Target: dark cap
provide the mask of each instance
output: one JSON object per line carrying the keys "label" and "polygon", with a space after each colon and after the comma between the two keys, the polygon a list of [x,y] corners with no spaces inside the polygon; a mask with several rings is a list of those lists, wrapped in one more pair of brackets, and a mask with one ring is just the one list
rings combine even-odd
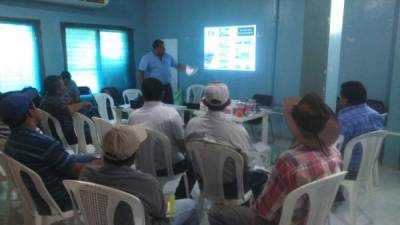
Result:
{"label": "dark cap", "polygon": [[27,112],[32,103],[33,99],[37,96],[37,93],[33,90],[28,90],[24,92],[18,92],[6,93],[2,95],[5,97],[1,97],[0,102],[0,116],[3,120],[14,121],[19,119],[24,116]]}

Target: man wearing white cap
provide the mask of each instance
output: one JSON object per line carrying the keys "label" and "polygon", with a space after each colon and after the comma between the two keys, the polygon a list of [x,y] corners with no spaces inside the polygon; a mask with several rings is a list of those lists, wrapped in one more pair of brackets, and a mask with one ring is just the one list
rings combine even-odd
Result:
{"label": "man wearing white cap", "polygon": [[[196,117],[190,120],[185,131],[185,141],[196,140],[206,138],[210,138],[218,142],[227,144],[235,148],[243,157],[245,162],[244,183],[245,191],[252,190],[254,195],[256,196],[260,193],[267,178],[265,173],[258,171],[250,171],[251,163],[253,162],[255,150],[254,146],[251,144],[249,135],[242,125],[236,123],[226,116],[226,114],[222,111],[230,104],[231,100],[229,96],[229,89],[224,83],[210,83],[205,89],[203,103],[208,109],[207,113],[202,116]],[[224,179],[225,193],[226,197],[233,197],[237,194],[236,185],[236,181],[234,171],[234,165],[229,160],[224,169]]]}
{"label": "man wearing white cap", "polygon": [[[158,181],[151,175],[140,172],[132,167],[138,150],[141,144],[146,140],[147,136],[146,130],[140,126],[128,126],[118,125],[111,128],[105,135],[102,143],[104,164],[103,166],[88,166],[83,169],[80,176],[81,180],[92,182],[111,187],[127,192],[134,195],[139,198],[144,206],[146,213],[146,224],[171,224],[175,225],[188,224],[197,224],[195,209],[195,203],[190,199],[176,200],[176,211],[175,216],[168,221],[166,217],[167,207],[165,199]],[[129,225],[134,223],[129,221],[131,217],[130,211],[125,208],[121,208],[115,217],[115,224],[122,224]]]}

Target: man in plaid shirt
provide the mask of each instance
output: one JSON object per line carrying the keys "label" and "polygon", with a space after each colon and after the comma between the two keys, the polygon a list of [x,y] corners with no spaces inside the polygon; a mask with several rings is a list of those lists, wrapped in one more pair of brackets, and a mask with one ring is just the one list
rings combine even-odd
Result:
{"label": "man in plaid shirt", "polygon": [[[344,142],[342,146],[345,146],[347,142],[353,138],[366,133],[383,129],[384,125],[384,121],[381,115],[366,104],[367,93],[361,82],[355,81],[349,81],[341,85],[341,90],[340,94],[341,96],[340,103],[343,108],[339,113],[338,119],[339,121],[341,133],[344,137]],[[356,179],[362,156],[362,146],[359,144],[354,147],[350,163],[348,169],[347,179]],[[344,151],[344,147],[340,150]]]}
{"label": "man in plaid shirt", "polygon": [[[211,225],[261,225],[278,224],[279,222],[284,199],[290,192],[306,184],[341,171],[341,155],[333,145],[339,134],[339,129],[337,121],[328,106],[324,104],[321,98],[315,94],[307,94],[299,103],[297,99],[290,98],[285,100],[284,109],[285,117],[289,128],[296,140],[296,144],[289,150],[283,153],[279,158],[270,178],[264,188],[263,192],[252,207],[217,206],[209,212],[209,221]],[[309,205],[307,197],[303,197],[297,203],[292,221],[292,225],[306,225]]]}

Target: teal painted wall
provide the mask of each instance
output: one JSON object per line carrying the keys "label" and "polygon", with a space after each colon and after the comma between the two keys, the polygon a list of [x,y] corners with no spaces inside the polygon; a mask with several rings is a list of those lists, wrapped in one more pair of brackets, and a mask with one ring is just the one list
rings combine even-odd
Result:
{"label": "teal painted wall", "polygon": [[[276,36],[277,0],[252,0],[248,1],[236,0],[221,0],[217,1],[209,0],[196,1],[178,0],[154,0],[150,1],[146,1],[147,21],[146,25],[147,33],[146,37],[148,49],[150,52],[152,40],[159,38],[178,38],[179,62],[197,65],[201,68],[196,76],[190,77],[180,74],[179,79],[179,85],[184,91],[190,84],[197,83],[206,84],[213,81],[223,81],[229,85],[233,98],[247,99],[252,97],[255,93],[268,94],[272,94],[273,90],[273,80],[275,57]],[[203,37],[203,30],[205,26],[249,25],[247,24],[257,24],[257,49],[256,72],[211,71],[203,69],[203,48],[204,44]]]}
{"label": "teal painted wall", "polygon": [[[19,18],[36,19],[41,21],[41,29],[43,49],[44,64],[45,70],[43,76],[54,74],[58,74],[64,70],[64,57],[60,27],[61,22],[81,23],[86,24],[111,25],[128,27],[134,29],[134,41],[133,46],[135,57],[143,54],[144,50],[142,47],[144,42],[144,28],[143,24],[145,12],[142,10],[144,7],[144,1],[140,0],[115,0],[111,1],[109,6],[99,9],[88,9],[33,2],[30,0],[2,0],[0,3],[0,16],[4,17]],[[126,82],[120,82],[118,86],[122,89],[130,87]],[[132,71],[133,77],[137,71]]]}

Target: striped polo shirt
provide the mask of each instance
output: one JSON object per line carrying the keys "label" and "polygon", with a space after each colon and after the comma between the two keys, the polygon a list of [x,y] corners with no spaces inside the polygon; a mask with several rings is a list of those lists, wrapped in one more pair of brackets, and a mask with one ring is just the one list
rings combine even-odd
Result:
{"label": "striped polo shirt", "polygon": [[[39,131],[23,127],[19,127],[12,130],[11,134],[5,146],[5,153],[9,156],[33,170],[41,177],[48,191],[63,211],[71,209],[71,201],[62,183],[63,179],[68,178],[67,174],[71,171],[75,164],[75,159],[68,154],[60,142],[51,137],[44,135]],[[47,205],[35,189],[31,180],[24,176],[22,176],[38,208],[39,213],[44,214],[48,213],[49,209]]]}

